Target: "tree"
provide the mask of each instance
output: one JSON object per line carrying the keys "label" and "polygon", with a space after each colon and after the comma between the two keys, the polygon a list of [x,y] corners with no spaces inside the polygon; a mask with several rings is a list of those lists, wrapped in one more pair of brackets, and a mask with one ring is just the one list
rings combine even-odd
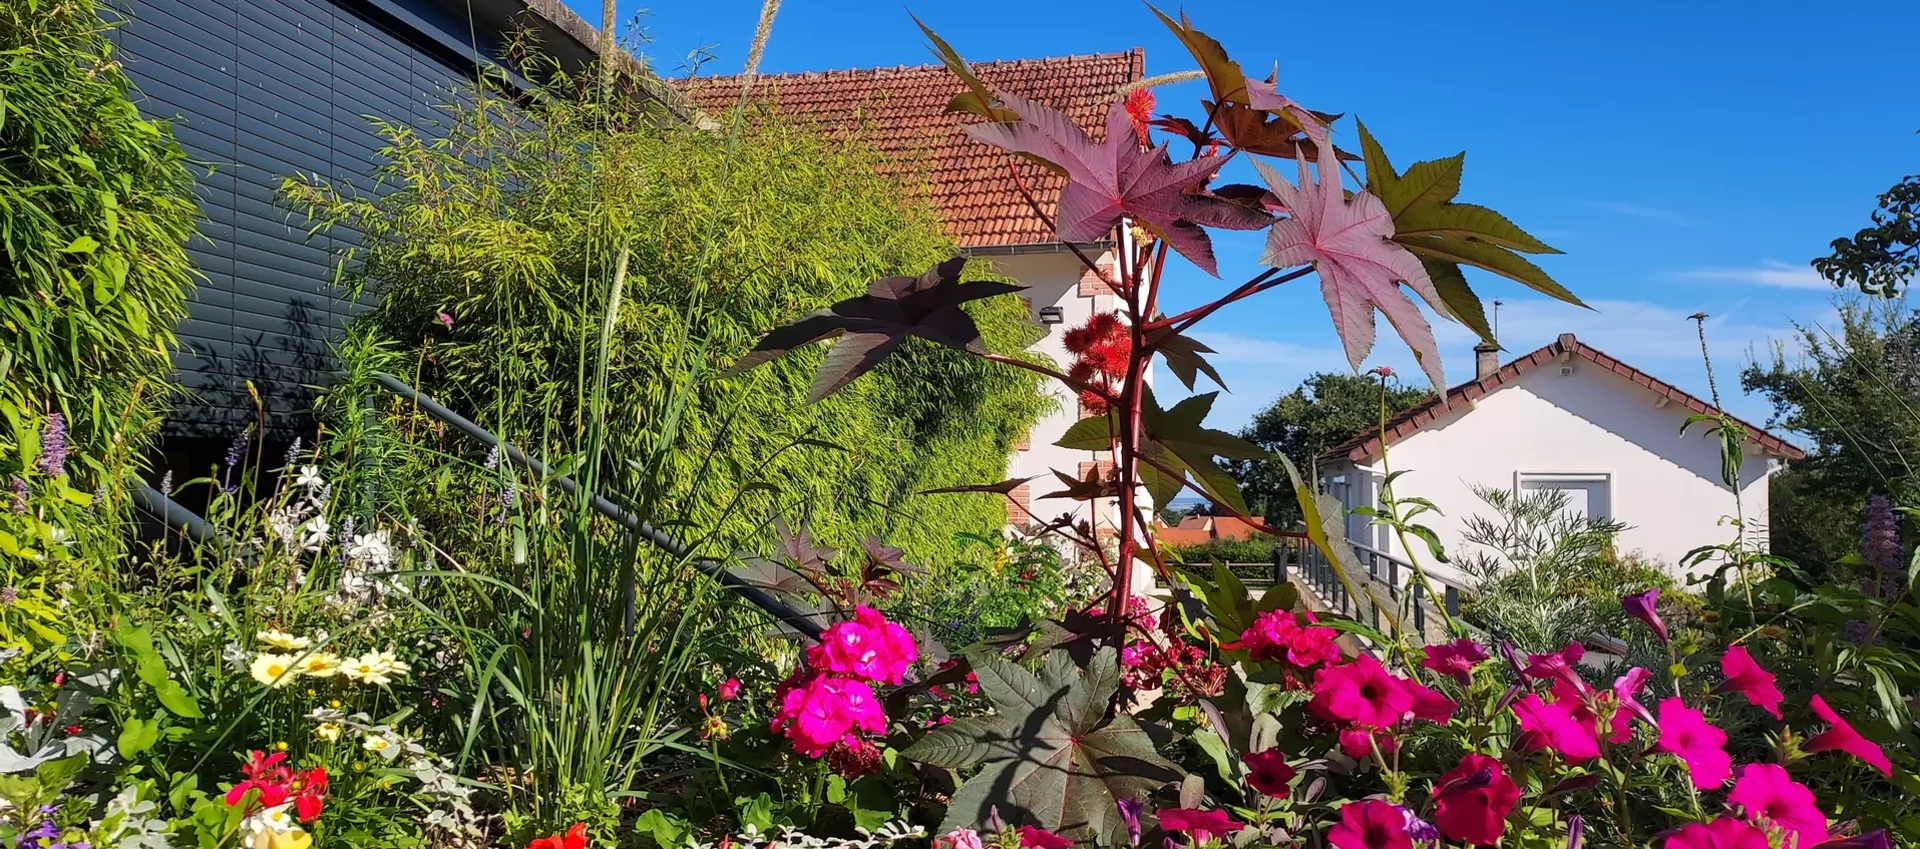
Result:
{"label": "tree", "polygon": [[[1302,469],[1310,468],[1314,459],[1329,448],[1379,424],[1381,385],[1371,376],[1321,372],[1307,378],[1301,385],[1256,415],[1251,425],[1241,431],[1241,437],[1272,453],[1284,455]],[[1231,470],[1242,489],[1250,509],[1274,522],[1293,522],[1300,513],[1285,469],[1275,460],[1235,461]],[[1431,396],[1427,391],[1410,387],[1389,386],[1386,401],[1389,415],[1407,409]]]}
{"label": "tree", "polygon": [[1813,266],[1824,278],[1838,287],[1857,286],[1864,294],[1891,297],[1920,269],[1920,175],[1910,175],[1878,197],[1879,208],[1870,215],[1874,226],[1862,229],[1853,236],[1833,240],[1831,255],[1813,260]]}
{"label": "tree", "polygon": [[1903,506],[1920,505],[1920,314],[1897,302],[1876,304],[1842,303],[1837,333],[1816,326],[1799,328],[1802,353],[1792,363],[1780,352],[1769,365],[1751,364],[1741,376],[1744,390],[1763,393],[1774,407],[1768,423],[1806,435],[1813,443],[1806,458],[1773,478],[1770,537],[1773,551],[1810,568],[1833,563],[1856,549],[1859,511],[1868,494],[1881,493]]}

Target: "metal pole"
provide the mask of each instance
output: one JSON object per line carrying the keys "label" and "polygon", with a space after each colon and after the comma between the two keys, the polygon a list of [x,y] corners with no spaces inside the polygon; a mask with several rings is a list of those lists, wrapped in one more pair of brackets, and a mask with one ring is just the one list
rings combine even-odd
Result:
{"label": "metal pole", "polygon": [[211,526],[201,517],[173,501],[165,494],[141,481],[129,489],[133,502],[139,507],[168,525],[179,529],[195,542],[212,545],[225,545],[228,541],[224,534]]}
{"label": "metal pole", "polygon": [[421,393],[391,374],[374,372],[372,379],[388,390],[411,402],[424,411],[490,447],[498,446],[505,457],[555,485],[570,496],[585,498],[590,507],[620,524],[672,557],[688,561],[710,577],[790,627],[817,641],[823,632],[821,626],[733,573],[716,560],[695,556],[681,543],[603,497],[582,491],[575,481],[563,475],[549,477],[547,465]]}

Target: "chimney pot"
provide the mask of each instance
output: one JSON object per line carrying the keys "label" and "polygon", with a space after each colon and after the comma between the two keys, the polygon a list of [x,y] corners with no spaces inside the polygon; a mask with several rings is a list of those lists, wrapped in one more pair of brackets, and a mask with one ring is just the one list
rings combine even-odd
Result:
{"label": "chimney pot", "polygon": [[1574,333],[1563,333],[1558,336],[1557,340],[1558,344],[1564,352],[1571,352],[1579,343]]}
{"label": "chimney pot", "polygon": [[1499,348],[1492,344],[1482,342],[1474,346],[1476,369],[1476,380],[1484,380],[1494,375],[1500,369],[1499,356]]}

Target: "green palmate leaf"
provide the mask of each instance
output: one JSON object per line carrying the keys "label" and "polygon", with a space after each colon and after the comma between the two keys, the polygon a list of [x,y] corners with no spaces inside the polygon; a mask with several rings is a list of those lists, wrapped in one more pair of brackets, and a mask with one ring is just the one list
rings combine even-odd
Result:
{"label": "green palmate leaf", "polygon": [[956,257],[936,265],[918,277],[887,277],[872,284],[866,294],[848,299],[770,332],[726,373],[740,373],[784,356],[805,345],[842,336],[827,353],[809,393],[809,401],[817,401],[841,389],[888,357],[910,335],[984,356],[985,343],[972,318],[961,307],[965,302],[1023,290],[1020,286],[988,281],[959,282],[966,258]]}
{"label": "green palmate leaf", "polygon": [[1482,301],[1470,286],[1458,264],[1427,257],[1420,257],[1422,264],[1427,270],[1448,316],[1468,327],[1481,339],[1490,344],[1498,344],[1491,329]]}
{"label": "green palmate leaf", "polygon": [[990,92],[972,71],[970,66],[949,44],[915,16],[910,15],[932,43],[931,50],[951,72],[962,81],[966,89],[951,100],[945,110],[949,113],[975,114],[997,122],[1005,123],[1018,120],[1018,116],[1009,110],[995,106]]}
{"label": "green palmate leaf", "polygon": [[1471,265],[1512,279],[1551,297],[1577,305],[1585,304],[1534,264],[1512,252],[1551,254],[1560,252],[1526,232],[1495,211],[1480,206],[1453,202],[1460,188],[1465,154],[1413,164],[1404,174],[1396,171],[1378,143],[1362,123],[1358,126],[1369,191],[1384,202],[1393,220],[1395,240],[1420,257],[1438,287],[1443,276],[1452,277],[1453,297],[1442,296],[1448,310],[1486,339],[1492,334],[1482,330],[1481,309],[1465,304],[1471,295],[1456,267],[1446,272],[1444,263]]}
{"label": "green palmate leaf", "polygon": [[1214,353],[1213,349],[1198,341],[1176,332],[1170,327],[1148,333],[1146,344],[1165,359],[1167,366],[1188,390],[1193,391],[1198,373],[1204,373],[1224,390],[1224,380],[1203,354]]}
{"label": "green palmate leaf", "polygon": [[1109,647],[1094,655],[1083,671],[1065,652],[1049,653],[1038,675],[989,651],[969,655],[983,693],[994,703],[995,715],[968,722],[964,732],[976,735],[972,744],[957,740],[958,734],[945,732],[962,724],[954,722],[900,753],[909,760],[945,764],[980,763],[983,770],[963,785],[951,801],[942,830],[983,825],[995,810],[1010,823],[1030,824],[1061,834],[1101,842],[1118,842],[1126,833],[1115,803],[1121,799],[1139,799],[1179,777],[1179,770],[1158,755],[1146,731],[1124,712],[1109,718],[1109,706],[1120,685],[1115,651]]}
{"label": "green palmate leaf", "polygon": [[1150,5],[1150,9],[1192,55],[1207,78],[1214,103],[1247,105],[1249,100],[1246,76],[1240,64],[1229,58],[1224,48],[1218,41],[1193,27],[1183,12],[1178,21]]}
{"label": "green palmate leaf", "polygon": [[157,720],[148,719],[130,718],[124,724],[116,742],[116,748],[122,758],[131,759],[151,748],[158,741],[159,731],[159,724]]}

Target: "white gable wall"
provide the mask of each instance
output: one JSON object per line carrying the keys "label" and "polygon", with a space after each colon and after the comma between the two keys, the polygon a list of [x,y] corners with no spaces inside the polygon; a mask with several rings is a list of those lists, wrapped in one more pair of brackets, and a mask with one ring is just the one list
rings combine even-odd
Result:
{"label": "white gable wall", "polygon": [[[1425,513],[1417,520],[1435,529],[1450,552],[1460,548],[1465,516],[1492,513],[1472,491],[1473,484],[1513,490],[1523,475],[1556,474],[1603,476],[1609,493],[1608,515],[1631,526],[1620,536],[1619,550],[1638,553],[1676,570],[1691,549],[1730,541],[1735,529],[1721,520],[1736,514],[1735,497],[1721,484],[1718,442],[1704,437],[1698,425],[1684,437],[1678,432],[1690,411],[1678,402],[1656,407],[1659,395],[1576,355],[1565,362],[1539,365],[1469,407],[1461,402],[1456,409],[1391,446],[1388,458],[1392,469],[1409,471],[1396,481],[1396,496],[1427,498],[1446,514]],[[1749,540],[1764,547],[1768,508],[1766,482],[1772,464],[1752,445],[1742,469],[1741,507],[1747,519]],[[1354,539],[1404,558],[1398,542],[1356,520],[1349,523]],[[1379,495],[1350,465],[1323,468],[1323,477],[1343,473],[1366,490],[1353,495],[1363,504]],[[1431,562],[1419,540],[1413,540],[1423,565]],[[1366,468],[1377,477],[1381,469],[1377,460]],[[1561,376],[1562,366],[1571,366],[1572,374]]]}

